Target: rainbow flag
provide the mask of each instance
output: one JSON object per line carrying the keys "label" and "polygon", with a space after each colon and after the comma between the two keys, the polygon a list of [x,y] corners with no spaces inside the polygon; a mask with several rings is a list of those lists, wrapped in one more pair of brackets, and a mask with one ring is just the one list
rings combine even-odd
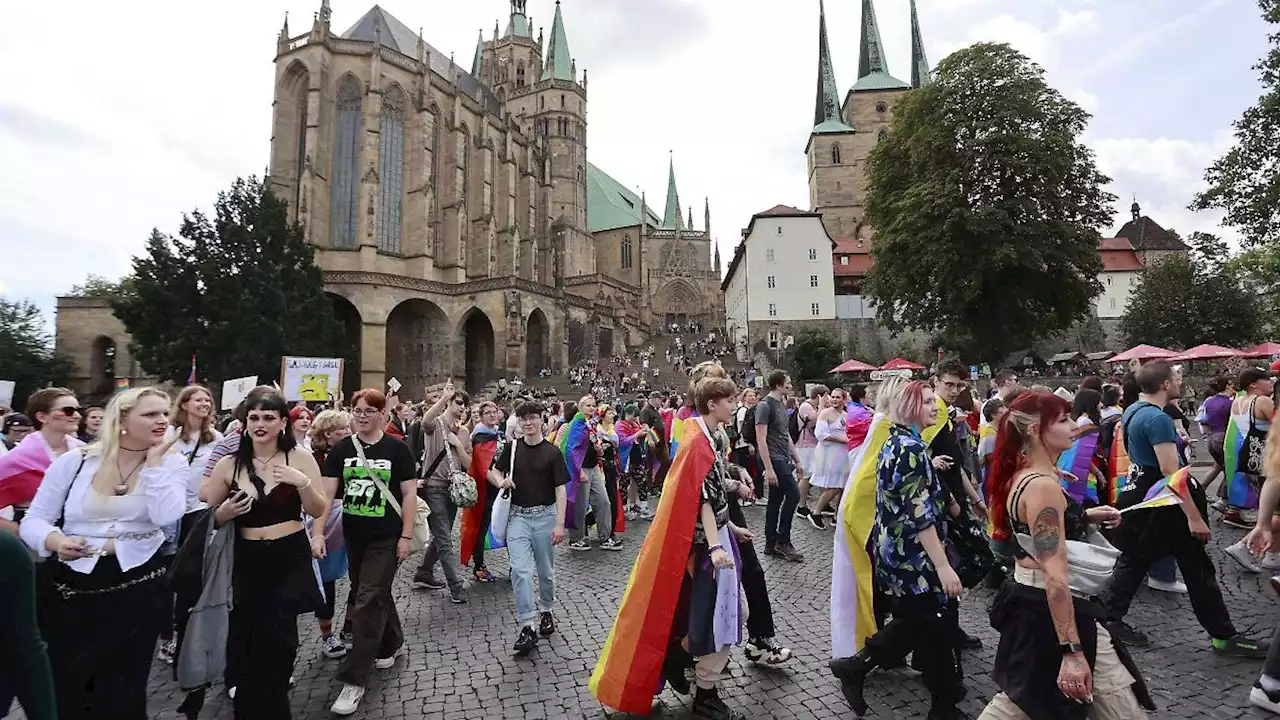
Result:
{"label": "rainbow flag", "polygon": [[881,452],[889,437],[890,422],[884,413],[876,413],[873,417],[865,440],[850,460],[850,472],[837,514],[832,571],[831,614],[832,658],[850,657],[865,645],[866,640],[878,630],[873,605],[873,570],[870,556],[866,550],[876,515],[877,469]]}
{"label": "rainbow flag", "polygon": [[1226,484],[1227,502],[1230,507],[1241,509],[1257,509],[1259,502],[1259,492],[1249,481],[1240,462],[1247,436],[1247,429],[1241,430],[1236,414],[1231,414],[1224,441],[1224,480]]}
{"label": "rainbow flag", "polygon": [[670,455],[674,458],[678,451],[679,445],[683,438],[689,425],[689,419],[693,414],[693,409],[689,407],[685,406],[677,410],[671,422],[670,431]]}
{"label": "rainbow flag", "polygon": [[191,360],[191,367],[187,382],[187,386],[196,385],[197,370],[196,353],[192,353]]}
{"label": "rainbow flag", "polygon": [[130,380],[127,378],[118,378],[115,383],[116,390],[119,391],[128,390],[130,387]]}
{"label": "rainbow flag", "polygon": [[[494,460],[498,446],[498,432],[482,425],[474,430],[471,437],[472,447],[471,463],[468,468],[468,473],[476,482],[479,500],[472,507],[461,509],[461,515],[459,547],[461,564],[465,566],[469,564],[486,518],[488,494],[497,490],[488,483],[487,474]],[[498,543],[490,533],[486,533],[484,550],[503,548],[506,543]]]}
{"label": "rainbow flag", "polygon": [[1120,491],[1131,469],[1131,462],[1125,446],[1123,419],[1115,424],[1111,450],[1108,456],[1108,485],[1105,504],[1113,507],[1117,505]]}
{"label": "rainbow flag", "polygon": [[996,427],[989,425],[980,425],[977,454],[981,481],[980,488],[985,489],[987,475],[995,448],[997,433]]}
{"label": "rainbow flag", "polygon": [[619,711],[640,714],[650,713],[653,697],[660,687],[661,669],[672,634],[672,625],[688,563],[696,519],[701,506],[701,487],[714,462],[715,452],[705,433],[691,432],[672,463],[655,517],[646,535],[620,603],[617,616],[589,681],[589,689],[602,704]]}
{"label": "rainbow flag", "polygon": [[558,429],[558,439],[557,444],[564,458],[570,480],[566,490],[567,499],[566,520],[566,528],[575,529],[574,511],[588,445],[590,441],[588,424],[585,416],[579,411],[571,421]]}
{"label": "rainbow flag", "polygon": [[1191,483],[1195,482],[1191,475],[1190,467],[1184,467],[1171,475],[1160,480],[1151,487],[1146,494],[1143,501],[1120,511],[1127,512],[1138,509],[1146,509],[1171,506],[1179,504],[1189,497]]}
{"label": "rainbow flag", "polygon": [[1096,506],[1098,502],[1098,490],[1096,478],[1093,472],[1095,459],[1100,437],[1100,429],[1094,425],[1083,429],[1071,447],[1060,455],[1057,467],[1070,475],[1061,479],[1064,489],[1076,502],[1086,506]]}

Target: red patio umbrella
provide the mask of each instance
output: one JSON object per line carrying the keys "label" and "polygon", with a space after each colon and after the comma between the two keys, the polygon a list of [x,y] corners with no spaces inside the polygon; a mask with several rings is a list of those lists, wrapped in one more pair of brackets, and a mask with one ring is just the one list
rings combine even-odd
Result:
{"label": "red patio umbrella", "polygon": [[850,359],[828,371],[832,374],[842,373],[865,372],[878,369],[874,366],[856,359]]}
{"label": "red patio umbrella", "polygon": [[884,370],[906,370],[919,371],[927,369],[922,365],[900,358],[896,358],[887,362],[878,369]]}
{"label": "red patio umbrella", "polygon": [[1129,349],[1109,359],[1107,362],[1113,363],[1120,362],[1127,362],[1136,359],[1142,361],[1172,358],[1177,352],[1154,346],[1142,344]]}
{"label": "red patio umbrella", "polygon": [[1271,356],[1280,355],[1280,343],[1272,342],[1266,342],[1247,349],[1242,352],[1242,357],[1250,358],[1271,357]]}
{"label": "red patio umbrella", "polygon": [[1167,359],[1171,362],[1178,362],[1212,360],[1232,358],[1241,356],[1241,351],[1225,347],[1209,344],[1201,344]]}

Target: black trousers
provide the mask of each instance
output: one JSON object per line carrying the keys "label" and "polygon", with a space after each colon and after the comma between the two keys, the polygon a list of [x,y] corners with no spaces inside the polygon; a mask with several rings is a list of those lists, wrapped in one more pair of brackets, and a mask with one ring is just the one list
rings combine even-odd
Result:
{"label": "black trousers", "polygon": [[376,659],[390,657],[403,645],[404,639],[402,628],[391,590],[398,564],[396,553],[397,537],[371,540],[352,536],[349,532],[345,537],[349,558],[349,572],[356,599],[348,614],[353,636],[351,649],[342,661],[336,677],[341,682],[366,687]]}
{"label": "black trousers", "polygon": [[619,498],[618,487],[619,472],[615,461],[606,460],[603,465],[603,471],[605,478],[605,487],[610,503],[610,510],[614,515],[610,518],[611,537],[615,536],[617,523],[618,509],[625,506],[625,498]]}
{"label": "black trousers", "polygon": [[[773,637],[776,631],[764,572],[756,552],[752,541],[738,543],[741,564],[740,579],[750,612],[747,621],[748,634],[751,639]],[[746,529],[747,525],[737,494],[728,494],[730,520],[738,526]]]}
{"label": "black trousers", "polygon": [[1174,556],[1182,572],[1194,613],[1202,626],[1212,638],[1225,639],[1234,636],[1236,632],[1216,579],[1216,571],[1204,545],[1190,533],[1185,515],[1179,507],[1150,509],[1128,514],[1114,536],[1114,543],[1122,552],[1110,581],[1101,598],[1108,620],[1119,621],[1125,617],[1135,596],[1153,563],[1170,555]]}
{"label": "black trousers", "polygon": [[485,505],[481,523],[473,549],[473,567],[477,570],[485,568],[484,557],[484,552],[487,534],[491,523],[493,506],[500,491],[491,485],[486,488]]}
{"label": "black trousers", "polygon": [[754,455],[749,448],[734,448],[731,455],[731,460],[736,464],[745,469],[751,477],[753,481],[755,495],[759,498],[765,498],[765,480]]}
{"label": "black trousers", "polygon": [[867,641],[864,651],[874,666],[896,665],[910,652],[914,667],[921,671],[925,685],[933,697],[934,706],[954,707],[966,694],[958,649],[961,632],[958,620],[958,601],[952,599],[942,602],[932,593],[891,597],[893,619]]}

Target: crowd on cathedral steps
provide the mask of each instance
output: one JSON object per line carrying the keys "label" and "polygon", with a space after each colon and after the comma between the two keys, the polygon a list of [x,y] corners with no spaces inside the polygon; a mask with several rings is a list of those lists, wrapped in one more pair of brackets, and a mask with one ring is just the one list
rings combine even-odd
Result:
{"label": "crowd on cathedral steps", "polygon": [[[1233,626],[1206,546],[1210,507],[1251,531],[1225,554],[1244,572],[1280,571],[1272,534],[1280,501],[1280,424],[1273,423],[1276,367],[1225,377],[1194,419],[1207,430],[1217,466],[1204,483],[1189,472],[1181,370],[1156,361],[1109,381],[1086,377],[1069,397],[1021,386],[1015,372],[999,371],[982,401],[960,363],[941,362],[927,381],[890,377],[874,386],[812,387],[800,398],[782,370],[744,389],[713,359],[690,366],[687,388],[584,396],[563,404],[532,397],[475,401],[450,382],[415,404],[370,387],[324,405],[289,402],[276,386],[257,387],[224,419],[216,415],[213,394],[204,387],[126,389],[92,408],[66,388],[40,388],[17,414],[0,408],[0,711],[18,703],[29,720],[145,719],[162,709],[148,706],[148,677],[157,662],[169,667],[184,696],[179,712],[197,718],[209,692],[230,694],[236,719],[288,719],[301,621],[318,623],[320,653],[334,661],[332,714],[354,715],[379,671],[394,667],[408,643],[391,587],[400,563],[414,562],[413,588],[463,606],[473,585],[501,580],[485,564],[494,552],[507,552],[515,610],[509,640],[515,657],[529,657],[548,636],[581,632],[557,619],[556,567],[582,554],[640,546],[613,623],[588,680],[591,693],[607,708],[646,715],[664,687],[690,697],[693,716],[723,720],[745,716],[724,701],[727,668],[738,646],[747,662],[782,667],[796,656],[775,633],[769,564],[806,562],[792,541],[793,521],[832,531],[830,669],[855,715],[869,711],[863,693],[878,669],[911,665],[931,699],[930,720],[967,717],[957,706],[967,695],[962,656],[982,644],[961,625],[957,599],[982,583],[996,590],[989,617],[1000,638],[991,677],[999,689],[979,718],[1142,719],[1157,710],[1130,649],[1149,642],[1125,617],[1141,585],[1188,596],[1213,652],[1262,662],[1249,702],[1280,715],[1280,648]],[[763,527],[749,528],[744,506],[765,505]]]}

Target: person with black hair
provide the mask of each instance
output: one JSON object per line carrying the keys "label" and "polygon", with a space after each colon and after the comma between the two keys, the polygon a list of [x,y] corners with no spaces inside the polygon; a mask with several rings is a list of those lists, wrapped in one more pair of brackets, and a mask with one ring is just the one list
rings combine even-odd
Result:
{"label": "person with black hair", "polygon": [[781,370],[774,370],[767,378],[768,395],[757,404],[755,412],[757,446],[765,480],[770,489],[766,513],[765,554],[782,557],[793,562],[803,562],[804,556],[795,549],[791,541],[791,525],[795,510],[800,500],[800,495],[796,477],[804,472],[799,455],[787,427],[788,415],[785,404],[792,390],[791,376]]}

